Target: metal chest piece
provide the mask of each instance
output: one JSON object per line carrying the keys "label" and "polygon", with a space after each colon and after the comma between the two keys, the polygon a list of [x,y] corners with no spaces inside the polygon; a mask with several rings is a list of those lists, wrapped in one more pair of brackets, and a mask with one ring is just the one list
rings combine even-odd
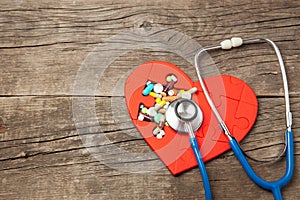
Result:
{"label": "metal chest piece", "polygon": [[182,98],[175,101],[171,103],[166,112],[166,120],[170,126],[172,128],[176,131],[180,133],[188,133],[186,126],[188,122],[189,125],[190,124],[194,132],[198,130],[199,129],[201,125],[203,120],[203,116],[202,112],[200,108],[194,101],[187,99]]}

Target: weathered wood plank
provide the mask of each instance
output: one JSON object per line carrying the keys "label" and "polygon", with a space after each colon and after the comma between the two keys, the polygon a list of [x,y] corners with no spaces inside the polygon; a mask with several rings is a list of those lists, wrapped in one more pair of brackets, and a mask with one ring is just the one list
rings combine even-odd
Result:
{"label": "weathered wood plank", "polygon": [[[131,136],[127,134],[127,129],[123,131],[117,126],[110,123],[113,119],[108,117],[112,111],[110,104],[111,98],[105,97],[96,97],[96,108],[99,121],[103,121],[102,126],[106,136],[110,139],[110,143],[95,142],[98,146],[86,149],[76,131],[72,117],[71,97],[25,97],[11,98],[3,97],[0,110],[3,122],[1,133],[0,176],[2,183],[0,190],[0,198],[9,199],[17,196],[26,199],[38,198],[43,199],[65,198],[86,199],[103,198],[107,199],[122,198],[174,198],[183,199],[186,195],[193,199],[203,198],[203,192],[197,168],[177,177],[173,177],[165,168],[143,174],[133,174],[116,170],[104,165],[119,157],[113,152],[102,155],[100,162],[88,153],[88,149],[107,148],[114,146],[121,148],[127,152],[151,152],[144,141],[132,136],[132,132],[138,134],[134,128],[130,129]],[[242,143],[243,148],[252,156],[262,159],[273,157],[277,155],[282,147],[284,124],[284,107],[282,98],[259,98],[260,107],[258,120],[250,134]],[[236,199],[271,198],[271,194],[256,187],[246,176],[230,151],[222,156],[206,164],[207,165],[215,199],[231,198]],[[260,166],[253,162],[255,169],[260,175],[272,181],[281,176],[284,160],[275,165],[269,166]],[[157,159],[150,158],[145,160],[141,159],[134,163],[117,163],[119,169],[134,168],[138,169],[138,165],[152,165],[159,166]],[[295,124],[294,131],[296,137],[299,132],[299,112],[300,98],[292,98],[292,108],[294,112]],[[284,193],[299,197],[297,180],[299,171],[296,167],[294,181],[287,186]],[[296,166],[299,164],[299,138],[295,137]],[[118,119],[129,122],[125,116]],[[238,194],[242,189],[244,194]]]}
{"label": "weathered wood plank", "polygon": [[[122,98],[122,91],[118,90],[113,93],[114,85],[130,70],[142,63],[151,60],[166,60],[179,66],[195,80],[195,72],[191,64],[174,53],[155,50],[135,50],[117,58],[104,73],[96,91],[96,101],[97,119],[90,119],[91,123],[86,127],[87,135],[96,131],[95,124],[100,121],[103,133],[111,142],[99,141],[96,146],[85,147],[75,127],[72,117],[72,96],[77,73],[82,62],[92,50],[112,36],[133,28],[143,31],[152,30],[157,27],[177,30],[194,39],[204,46],[214,44],[225,38],[237,35],[247,38],[252,37],[267,37],[277,42],[285,60],[289,81],[294,119],[295,147],[295,175],[292,182],[285,188],[283,194],[285,199],[299,199],[299,141],[299,114],[300,94],[298,77],[300,73],[298,65],[299,61],[299,37],[300,1],[267,1],[259,2],[231,0],[225,1],[164,1],[160,2],[130,1],[62,0],[64,1],[1,0],[0,5],[0,176],[0,199],[204,199],[204,194],[198,170],[194,169],[175,178],[164,168],[149,173],[135,174],[114,169],[102,163],[109,163],[126,170],[146,166],[161,166],[142,139],[138,135],[126,114],[125,109],[112,116],[112,103]],[[210,52],[221,73],[235,75],[249,83],[259,97],[260,110],[258,120],[248,137],[242,143],[243,148],[252,156],[263,159],[276,156],[282,147],[282,136],[284,128],[284,118],[283,93],[279,68],[274,54],[267,45],[252,45],[239,50],[233,50],[229,52]],[[229,152],[208,163],[207,167],[213,190],[214,199],[273,199],[271,194],[255,186],[246,176],[232,153]],[[96,152],[110,148],[116,146],[128,152],[149,153],[148,157],[134,159],[127,162],[114,160],[119,155],[115,152],[107,152],[98,160],[89,154],[88,150]],[[258,166],[254,163],[255,169],[259,174],[269,180],[274,180],[281,175],[284,165],[283,161],[271,166]],[[170,34],[167,39],[180,41],[180,37]],[[102,54],[110,58],[110,50]],[[74,98],[93,99],[78,95]],[[143,43],[143,40],[137,37],[138,42]]]}
{"label": "weathered wood plank", "polygon": [[[193,38],[203,46],[218,43],[224,38],[239,35],[246,37],[269,37],[278,43],[284,56],[291,85],[291,92],[300,94],[296,82],[299,71],[297,64],[299,60],[299,49],[294,47],[299,45],[299,40],[296,36],[299,32],[299,3],[293,2],[286,4],[280,2],[264,3],[258,5],[249,3],[242,4],[230,1],[225,4],[195,2],[196,9],[190,6],[194,4],[182,1],[178,3],[161,3],[146,5],[142,2],[136,3],[126,3],[122,1],[121,5],[112,5],[109,1],[99,5],[92,1],[88,8],[83,1],[67,1],[60,4],[37,3],[18,1],[14,4],[3,1],[1,8],[0,21],[2,25],[0,32],[1,43],[0,50],[1,55],[0,72],[3,76],[0,80],[1,88],[0,95],[71,95],[77,71],[88,53],[95,47],[106,39],[127,29],[135,27],[141,29],[156,27],[173,28]],[[253,86],[258,94],[281,94],[280,73],[272,51],[265,46],[246,47],[250,52],[238,51],[217,53],[216,62],[220,64],[221,71],[227,73],[240,76]],[[108,69],[113,84],[119,77],[115,74],[122,69],[122,73],[146,61],[157,59],[169,61],[182,67],[189,74],[195,76],[192,66],[176,55],[164,52],[145,52],[134,51],[133,53],[120,57],[110,66],[114,69]],[[103,91],[101,95],[109,95],[109,88]],[[273,84],[270,80],[275,80],[277,84]],[[108,58],[111,52],[106,52]]]}
{"label": "weathered wood plank", "polygon": [[[87,53],[82,52],[77,56],[78,51],[74,52],[62,52],[56,49],[49,50],[45,47],[41,47],[36,50],[8,50],[1,50],[1,66],[0,70],[3,75],[1,79],[1,95],[72,95],[76,78],[76,74]],[[270,47],[258,45],[254,48],[247,47],[243,48],[250,51],[245,52],[241,52],[234,50],[214,56],[214,52],[210,53],[219,67],[220,73],[224,73],[234,75],[244,80],[254,88],[255,92],[259,95],[268,95],[283,94],[281,82],[281,73],[275,56],[271,49],[264,49]],[[193,66],[183,59],[174,54],[163,52],[150,53],[146,51],[139,51],[129,54],[118,59],[110,66],[105,71],[99,85],[101,89],[97,94],[111,96],[111,91],[118,80],[130,70],[146,61],[155,60],[163,60],[171,62],[179,66],[196,81],[196,75]],[[300,72],[297,66],[299,59],[298,55],[299,51],[292,50],[291,56],[285,56],[286,48],[293,45],[294,41],[290,41],[285,45],[279,44],[283,52],[287,69],[288,77],[290,81],[290,93],[299,95],[299,87],[297,87],[297,76]],[[111,84],[104,84],[108,79]]]}

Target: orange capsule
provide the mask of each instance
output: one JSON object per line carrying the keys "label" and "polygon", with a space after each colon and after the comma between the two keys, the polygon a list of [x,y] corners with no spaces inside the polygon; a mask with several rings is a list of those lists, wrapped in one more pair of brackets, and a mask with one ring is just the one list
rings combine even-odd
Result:
{"label": "orange capsule", "polygon": [[178,99],[179,98],[181,97],[175,96],[168,96],[166,97],[161,98],[165,101],[170,102],[172,102]]}
{"label": "orange capsule", "polygon": [[162,108],[158,110],[158,113],[164,114],[166,111],[166,109],[164,108]]}

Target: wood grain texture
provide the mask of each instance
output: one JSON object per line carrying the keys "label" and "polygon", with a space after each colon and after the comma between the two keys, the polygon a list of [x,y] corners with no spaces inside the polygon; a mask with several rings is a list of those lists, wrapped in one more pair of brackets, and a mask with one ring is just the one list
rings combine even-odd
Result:
{"label": "wood grain texture", "polygon": [[[299,57],[300,3],[296,1],[264,1],[258,2],[233,0],[223,1],[138,1],[74,0],[50,1],[16,0],[12,1],[2,0],[0,4],[0,176],[0,199],[200,199],[204,199],[204,193],[198,169],[193,169],[175,178],[162,165],[142,139],[126,115],[126,110],[119,109],[116,114],[116,102],[123,102],[122,92],[114,87],[131,69],[142,63],[151,60],[164,60],[176,64],[195,80],[195,71],[190,63],[174,53],[145,49],[131,51],[115,59],[103,73],[96,89],[96,96],[73,95],[76,76],[83,62],[90,52],[114,35],[122,33],[131,28],[144,31],[159,28],[172,29],[183,33],[204,46],[218,43],[222,39],[237,35],[247,38],[256,37],[268,37],[277,43],[284,57],[290,86],[291,104],[294,120],[293,130],[295,135],[295,174],[292,181],[283,191],[284,199],[300,199],[299,177],[300,153],[300,120]],[[253,156],[260,159],[276,157],[283,146],[284,114],[284,103],[281,76],[276,57],[268,45],[250,45],[240,50],[236,49],[228,52],[217,51],[210,54],[218,66],[220,72],[236,76],[246,81],[256,92],[259,102],[259,117],[250,134],[242,143],[243,149]],[[214,199],[272,199],[272,194],[259,188],[249,180],[231,151],[206,164],[211,182]],[[95,101],[96,117],[89,119],[91,123],[82,129],[86,134],[79,134],[80,130],[76,129],[73,113],[72,100],[85,99]],[[252,163],[257,173],[268,180],[274,180],[282,175],[285,164],[283,160],[271,166]],[[125,157],[127,153],[144,153],[149,155],[145,158],[137,157],[129,161],[119,160],[120,154],[110,150],[113,146],[125,150],[121,156]],[[84,139],[97,133],[109,138],[87,147]],[[161,167],[157,170],[142,174],[125,172],[143,166]],[[110,59],[110,50],[103,54]],[[171,41],[177,35],[168,35]],[[95,128],[98,122],[102,130]],[[124,169],[118,170],[112,167]]]}

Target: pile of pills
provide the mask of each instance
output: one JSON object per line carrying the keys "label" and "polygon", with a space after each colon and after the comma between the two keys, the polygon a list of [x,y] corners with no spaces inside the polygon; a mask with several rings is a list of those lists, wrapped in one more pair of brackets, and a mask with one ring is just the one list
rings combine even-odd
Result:
{"label": "pile of pills", "polygon": [[172,102],[180,98],[192,99],[192,94],[194,94],[197,90],[196,86],[188,90],[179,90],[174,88],[177,81],[177,77],[172,74],[166,77],[166,84],[164,85],[160,83],[154,83],[150,81],[147,82],[145,87],[142,93],[145,96],[150,96],[154,98],[155,102],[153,106],[148,108],[141,104],[138,117],[138,120],[142,121],[155,122],[157,126],[153,131],[153,135],[158,139],[162,139],[165,134],[164,126],[168,126],[165,115],[167,109],[171,102]]}

